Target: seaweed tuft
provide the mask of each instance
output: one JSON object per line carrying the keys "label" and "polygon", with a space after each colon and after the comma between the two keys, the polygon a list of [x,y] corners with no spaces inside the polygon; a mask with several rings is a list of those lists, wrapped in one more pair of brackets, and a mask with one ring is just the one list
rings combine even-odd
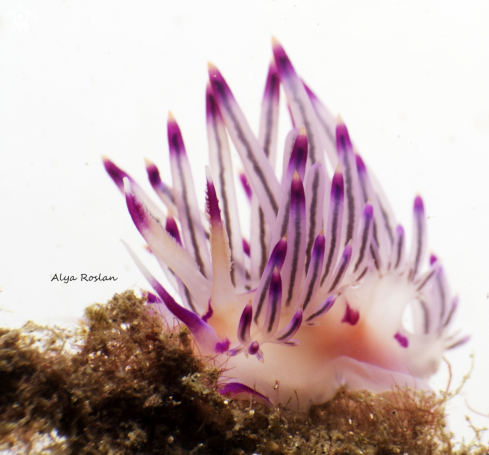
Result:
{"label": "seaweed tuft", "polygon": [[194,355],[194,340],[185,326],[165,320],[141,299],[129,291],[113,297],[107,305],[96,304],[87,308],[83,322],[75,330],[41,327],[31,322],[16,330],[0,329],[0,450],[10,449],[16,453],[35,454],[230,454],[378,454],[486,454],[488,449],[479,441],[472,447],[455,447],[450,434],[445,432],[445,403],[449,396],[398,388],[390,393],[375,395],[368,392],[351,392],[341,389],[329,403],[311,408],[307,414],[295,410],[299,403],[277,405],[270,409],[257,403],[236,401],[217,392],[226,366],[212,364],[212,360]]}

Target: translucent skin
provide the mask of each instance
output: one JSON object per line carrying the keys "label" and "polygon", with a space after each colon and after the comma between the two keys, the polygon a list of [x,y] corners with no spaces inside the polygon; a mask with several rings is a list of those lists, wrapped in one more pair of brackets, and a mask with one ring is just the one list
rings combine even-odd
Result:
{"label": "translucent skin", "polygon": [[[336,302],[331,310],[319,320],[320,324],[312,327],[302,326],[295,336],[302,342],[299,346],[288,348],[270,343],[263,345],[264,363],[259,362],[252,356],[239,355],[225,359],[226,376],[237,379],[279,402],[285,403],[297,396],[301,405],[320,404],[330,399],[341,384],[352,390],[367,389],[374,392],[390,390],[395,384],[402,386],[406,385],[419,390],[429,388],[425,381],[437,370],[444,345],[426,336],[410,337],[412,345],[409,352],[398,343],[394,337],[402,325],[401,320],[403,311],[415,294],[412,286],[402,275],[388,274],[382,278],[374,273],[368,275],[361,286],[355,289],[349,289]],[[236,319],[230,311],[209,320],[218,333],[235,338],[236,324],[226,323]],[[355,326],[342,321],[346,310],[346,303],[363,309]],[[282,326],[288,318],[284,314]]]}
{"label": "translucent skin", "polygon": [[[154,163],[146,163],[150,182],[166,208],[166,214],[158,208],[130,176],[105,157],[104,167],[125,196],[130,215],[176,292],[167,292],[129,248],[130,254],[159,297],[152,295],[150,304],[165,305],[172,314],[188,327],[196,340],[196,351],[225,368],[226,392],[239,398],[253,396],[283,403],[297,397],[303,406],[325,402],[343,385],[351,390],[387,391],[398,385],[421,389],[428,388],[426,382],[437,369],[444,351],[467,341],[449,334],[458,301],[452,297],[440,262],[433,254],[427,261],[427,236],[425,207],[420,195],[413,203],[413,234],[408,251],[403,227],[397,224],[388,200],[351,141],[347,128],[339,116],[336,120],[300,78],[281,45],[275,40],[263,99],[259,134],[254,134],[223,76],[214,65],[209,65],[209,83],[205,92],[210,167],[206,168],[206,207],[207,223],[203,223],[181,130],[171,113],[168,120],[168,138],[173,186],[164,184]],[[228,135],[233,142],[245,170],[239,175],[250,201],[250,236],[242,235],[238,207]],[[283,87],[294,127],[286,137],[281,180],[274,174],[278,125],[279,85]],[[407,313],[412,317],[410,326],[402,322]]]}

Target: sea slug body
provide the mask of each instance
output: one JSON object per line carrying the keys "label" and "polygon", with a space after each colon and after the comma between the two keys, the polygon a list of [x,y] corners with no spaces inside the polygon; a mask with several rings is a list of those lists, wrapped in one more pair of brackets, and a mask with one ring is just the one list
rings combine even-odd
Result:
{"label": "sea slug body", "polygon": [[[451,297],[443,267],[433,254],[428,261],[425,207],[421,197],[415,197],[413,235],[408,249],[403,227],[397,223],[387,198],[350,140],[349,132],[341,119],[335,119],[297,73],[282,46],[275,40],[265,89],[259,132],[255,136],[220,71],[210,63],[206,97],[206,112],[210,166],[206,168],[206,223],[202,218],[181,131],[171,113],[168,120],[168,138],[173,186],[164,183],[155,164],[146,162],[149,180],[166,209],[160,209],[128,174],[104,157],[105,168],[125,197],[132,218],[180,299],[177,303],[129,248],[129,252],[156,293],[148,293],[148,304],[163,307],[189,328],[196,340],[198,351],[226,367],[226,379],[221,391],[239,397],[254,395],[261,400],[286,402],[297,395],[303,405],[323,403],[332,397],[341,385],[351,390],[387,391],[397,384],[422,389],[438,367],[444,351],[463,343],[468,338],[451,335],[450,328],[459,301]],[[250,202],[251,222],[249,236],[242,236],[228,135],[233,142],[245,170],[239,177]],[[276,175],[279,85],[284,91],[294,127],[286,137],[281,180]],[[403,324],[405,312],[413,314],[411,327]]]}

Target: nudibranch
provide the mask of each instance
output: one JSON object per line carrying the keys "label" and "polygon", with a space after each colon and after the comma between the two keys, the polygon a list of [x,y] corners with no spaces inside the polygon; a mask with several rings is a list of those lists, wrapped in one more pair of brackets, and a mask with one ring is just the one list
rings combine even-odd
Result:
{"label": "nudibranch", "polygon": [[[284,403],[296,395],[303,405],[323,403],[332,397],[341,385],[351,390],[387,391],[398,385],[420,389],[427,388],[426,380],[436,371],[443,353],[467,340],[449,332],[458,301],[451,296],[443,268],[434,254],[428,258],[425,208],[421,196],[414,199],[414,222],[409,249],[403,227],[397,223],[386,196],[351,141],[342,119],[334,117],[298,75],[282,46],[273,40],[273,56],[266,81],[258,135],[254,134],[220,71],[209,63],[209,81],[206,91],[206,113],[210,167],[206,167],[206,217],[200,209],[180,128],[171,113],[167,122],[172,186],[164,183],[155,164],[146,162],[150,182],[166,209],[160,209],[128,174],[104,157],[104,167],[125,196],[130,215],[174,290],[166,290],[128,247],[129,252],[156,293],[148,292],[148,302],[179,319],[192,332],[199,353],[211,357],[226,368],[226,381],[220,391],[239,397],[250,396]],[[236,177],[232,163],[228,135],[240,156],[244,170],[239,177],[250,203],[250,229],[247,241],[242,234],[235,185]],[[293,126],[286,139],[280,179],[275,173],[280,85],[284,91]],[[411,324],[405,324],[405,313],[411,314]]]}

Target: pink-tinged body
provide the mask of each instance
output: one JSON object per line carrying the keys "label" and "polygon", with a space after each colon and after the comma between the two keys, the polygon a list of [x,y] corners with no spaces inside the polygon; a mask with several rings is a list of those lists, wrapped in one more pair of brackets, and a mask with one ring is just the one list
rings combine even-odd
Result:
{"label": "pink-tinged body", "polygon": [[[166,218],[128,174],[104,158],[106,170],[124,193],[131,217],[180,298],[180,303],[157,281],[129,248],[130,254],[160,298],[151,297],[150,305],[166,305],[169,311],[189,328],[196,340],[196,352],[225,368],[221,392],[240,398],[252,396],[265,403],[299,400],[300,407],[326,402],[342,385],[351,390],[389,391],[397,385],[425,390],[427,380],[437,369],[444,351],[464,343],[468,338],[449,334],[459,300],[451,297],[445,273],[438,258],[432,254],[428,261],[425,205],[419,195],[414,199],[412,247],[407,251],[404,229],[397,222],[385,195],[352,144],[348,130],[340,118],[336,121],[307,85],[303,83],[281,45],[273,41],[274,58],[268,72],[258,136],[254,134],[224,78],[216,67],[209,64],[209,83],[206,93],[210,168],[206,169],[207,186],[206,214],[208,223],[203,222],[180,129],[171,114],[168,123],[168,136],[173,182],[171,187],[162,183],[155,164],[146,163],[151,183],[168,210]],[[246,170],[240,177],[250,203],[250,240],[243,239],[236,200],[233,166],[228,141],[229,134]],[[278,127],[279,81],[284,89],[293,126],[286,139],[281,183],[274,173]]]}
{"label": "pink-tinged body", "polygon": [[[262,346],[265,361],[261,363],[254,358],[241,355],[227,358],[220,356],[218,360],[225,362],[226,376],[243,382],[271,399],[286,403],[291,397],[294,401],[297,392],[301,405],[319,404],[331,398],[341,384],[353,389],[366,388],[375,392],[389,390],[396,385],[403,386],[407,384],[420,390],[428,388],[426,381],[437,369],[444,347],[436,337],[427,335],[424,340],[417,340],[408,352],[395,338],[403,312],[398,310],[407,306],[415,294],[413,287],[405,284],[403,278],[393,274],[382,279],[372,274],[363,285],[364,290],[356,289],[350,290],[338,298],[329,313],[316,321],[321,324],[313,326],[302,326],[294,337],[301,341],[300,345],[289,348],[276,344],[268,343]],[[237,324],[233,324],[240,312],[224,308],[209,321],[219,334],[224,334],[231,340],[236,338]],[[363,309],[354,325],[342,321],[347,311],[347,305]],[[386,311],[384,315],[379,315],[385,305],[395,303],[397,310]],[[290,317],[286,312],[282,317],[281,326],[285,325]],[[384,284],[379,287],[379,280],[384,280]],[[430,349],[426,350],[424,343],[429,345]],[[274,388],[278,381],[279,389]],[[244,302],[244,295],[239,299]]]}

